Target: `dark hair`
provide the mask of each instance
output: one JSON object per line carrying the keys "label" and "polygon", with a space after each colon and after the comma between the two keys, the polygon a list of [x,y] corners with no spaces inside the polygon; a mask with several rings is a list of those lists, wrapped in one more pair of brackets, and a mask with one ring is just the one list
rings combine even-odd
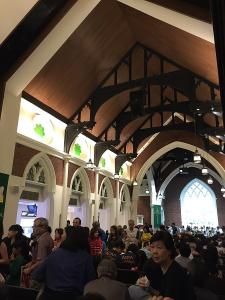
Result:
{"label": "dark hair", "polygon": [[161,232],[162,231],[166,231],[165,225],[161,224],[160,227]]}
{"label": "dark hair", "polygon": [[21,250],[21,254],[25,259],[29,259],[29,247],[28,240],[24,240],[25,239],[21,240],[18,240],[13,243],[13,248],[17,249],[21,249],[20,252]]}
{"label": "dark hair", "polygon": [[187,258],[190,256],[191,252],[191,250],[189,244],[182,242],[181,244],[180,242],[179,249],[180,255]]}
{"label": "dark hair", "polygon": [[[112,225],[110,228],[110,231],[112,228],[115,232],[115,235],[117,238],[118,234],[118,229],[116,225]],[[110,234],[111,236],[111,233]]]}
{"label": "dark hair", "polygon": [[172,236],[166,231],[157,231],[152,237],[150,241],[151,244],[157,241],[162,241],[164,244],[167,250],[169,250],[171,253],[171,257],[173,260],[176,256],[176,251],[173,240]]}
{"label": "dark hair", "polygon": [[8,230],[10,231],[17,232],[15,231],[19,232],[17,234],[17,236],[22,236],[22,235],[24,232],[23,228],[18,224],[13,224],[15,225],[11,225]]}
{"label": "dark hair", "polygon": [[82,227],[76,227],[70,226],[65,229],[66,231],[66,238],[64,242],[62,243],[60,247],[67,250],[74,252],[75,252],[80,249],[83,250],[87,250],[88,248],[88,237],[87,230]]}
{"label": "dark hair", "polygon": [[48,225],[47,228],[47,233],[48,231],[51,235],[52,232],[52,230],[51,226]]}
{"label": "dark hair", "polygon": [[55,234],[57,231],[60,236],[60,238],[63,234],[64,230],[61,228],[56,228],[55,230]]}
{"label": "dark hair", "polygon": [[81,219],[79,217],[75,217],[73,221],[76,220],[80,221],[79,222],[79,225],[81,225]]}
{"label": "dark hair", "polygon": [[138,250],[138,246],[135,244],[133,243],[129,245],[127,249],[127,252],[130,251],[136,255],[137,255]]}
{"label": "dark hair", "polygon": [[90,238],[93,239],[96,237],[94,235],[97,231],[100,237],[100,235],[99,230],[96,228],[92,228],[90,232]]}
{"label": "dark hair", "polygon": [[87,294],[78,298],[78,300],[106,300],[103,296],[97,293],[87,293]]}
{"label": "dark hair", "polygon": [[148,234],[150,232],[149,227],[150,226],[146,225],[143,227],[143,231],[145,228],[147,231]]}
{"label": "dark hair", "polygon": [[138,250],[137,253],[137,257],[138,269],[139,271],[142,270],[143,267],[147,259],[146,253],[144,251],[140,250]]}
{"label": "dark hair", "polygon": [[122,240],[118,240],[114,243],[114,247],[112,248],[118,248],[122,250],[125,249],[125,245],[123,241]]}

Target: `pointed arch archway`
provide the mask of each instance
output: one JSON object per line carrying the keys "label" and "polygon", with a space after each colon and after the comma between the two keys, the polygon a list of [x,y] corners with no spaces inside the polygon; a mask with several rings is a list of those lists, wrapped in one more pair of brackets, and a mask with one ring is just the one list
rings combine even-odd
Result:
{"label": "pointed arch archway", "polygon": [[100,201],[99,202],[99,212],[98,219],[100,223],[102,228],[105,230],[109,229],[109,228],[114,222],[115,216],[115,212],[113,212],[113,202],[114,198],[113,189],[110,179],[106,176],[102,181],[100,185],[99,192]]}
{"label": "pointed arch archway", "polygon": [[[153,154],[149,156],[149,157],[142,166],[138,172],[136,178],[138,185],[134,187],[133,192],[132,198],[133,198],[131,210],[132,216],[132,218],[136,219],[137,211],[137,198],[140,192],[140,189],[141,183],[145,174],[153,163],[159,158],[163,155],[169,151],[170,151],[175,148],[180,148],[188,150],[194,153],[196,149],[196,146],[185,142],[178,141],[174,141],[162,147]],[[213,165],[216,170],[221,177],[221,178],[225,178],[225,170],[218,160],[212,156],[212,155],[201,148],[198,147],[198,151],[205,159],[209,161],[209,163]],[[161,204],[161,200],[160,203],[156,202],[160,199],[158,198],[157,198],[155,203],[152,203],[152,205],[156,204]]]}
{"label": "pointed arch archway", "polygon": [[125,184],[123,184],[120,191],[119,204],[120,209],[119,220],[119,224],[122,225],[127,225],[130,218],[130,217],[131,199],[129,189],[127,185]]}
{"label": "pointed arch archway", "polygon": [[79,167],[75,172],[72,177],[70,184],[69,190],[69,194],[67,198],[68,216],[68,218],[71,222],[73,218],[78,217],[81,219],[83,227],[84,226],[91,226],[91,199],[90,195],[91,191],[89,178],[87,174],[85,169],[83,167]]}
{"label": "pointed arch archway", "polygon": [[23,175],[23,188],[21,188],[21,192],[19,195],[16,222],[24,228],[25,234],[29,236],[32,232],[33,220],[37,217],[43,217],[47,218],[51,227],[55,227],[58,223],[56,210],[57,210],[54,199],[54,196],[56,188],[56,178],[54,168],[50,159],[46,153],[41,152],[36,155],[32,157],[25,167]]}
{"label": "pointed arch archway", "polygon": [[[195,226],[199,227],[203,226],[214,227],[218,226],[218,218],[216,198],[215,194],[211,188],[205,183],[201,179],[195,178],[188,182],[181,192],[180,196],[181,214],[182,224],[185,226],[189,225],[190,226]],[[204,209],[204,213],[202,213],[203,207]]]}

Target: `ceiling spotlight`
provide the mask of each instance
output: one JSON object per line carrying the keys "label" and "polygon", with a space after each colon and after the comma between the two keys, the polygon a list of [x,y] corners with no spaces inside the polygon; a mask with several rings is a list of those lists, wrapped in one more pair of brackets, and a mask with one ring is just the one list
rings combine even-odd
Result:
{"label": "ceiling spotlight", "polygon": [[198,152],[197,147],[193,156],[193,162],[197,164],[201,163],[201,156]]}
{"label": "ceiling spotlight", "polygon": [[134,180],[133,185],[133,186],[137,186],[138,184],[136,180]]}
{"label": "ceiling spotlight", "polygon": [[208,174],[208,170],[204,165],[201,171],[202,175],[207,175]]}
{"label": "ceiling spotlight", "polygon": [[149,189],[146,189],[145,193],[146,191],[146,195],[147,194],[151,193],[149,191]]}
{"label": "ceiling spotlight", "polygon": [[223,197],[225,198],[225,193],[223,193]]}
{"label": "ceiling spotlight", "polygon": [[221,188],[221,192],[224,193],[225,193],[225,187],[222,186]]}
{"label": "ceiling spotlight", "polygon": [[213,184],[213,180],[212,177],[210,177],[207,179],[207,183],[210,185]]}

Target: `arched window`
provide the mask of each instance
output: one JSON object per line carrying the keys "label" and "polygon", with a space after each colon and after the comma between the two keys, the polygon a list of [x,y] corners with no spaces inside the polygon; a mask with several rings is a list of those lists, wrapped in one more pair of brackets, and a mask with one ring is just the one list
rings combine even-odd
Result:
{"label": "arched window", "polygon": [[105,183],[103,183],[100,194],[101,198],[108,198],[108,189]]}
{"label": "arched window", "polygon": [[211,188],[199,179],[194,179],[186,185],[181,193],[180,199],[181,205],[181,213],[182,221],[183,225],[201,226],[205,225],[206,226],[210,226],[214,227],[218,226],[218,216],[217,211],[216,198],[214,193]]}
{"label": "arched window", "polygon": [[40,162],[37,162],[30,168],[26,176],[26,180],[44,184],[46,183],[45,172],[44,168]]}
{"label": "arched window", "polygon": [[80,174],[77,174],[74,179],[72,185],[72,191],[77,192],[82,192],[84,191],[83,186],[83,184]]}
{"label": "arched window", "polygon": [[121,195],[120,211],[121,213],[124,209],[124,207],[127,199],[126,198],[126,194],[124,189],[123,188]]}

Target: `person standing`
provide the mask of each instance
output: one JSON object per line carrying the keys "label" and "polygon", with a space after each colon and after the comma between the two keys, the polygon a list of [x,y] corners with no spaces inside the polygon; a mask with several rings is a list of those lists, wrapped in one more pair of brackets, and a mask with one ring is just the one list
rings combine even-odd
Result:
{"label": "person standing", "polygon": [[92,228],[90,234],[89,241],[89,245],[90,253],[93,259],[93,263],[96,270],[97,270],[97,267],[102,258],[103,244],[103,242],[100,237],[99,232],[97,229]]}
{"label": "person standing", "polygon": [[77,217],[73,219],[73,225],[74,227],[78,227],[81,226],[81,219],[78,217]]}
{"label": "person standing", "polygon": [[126,249],[130,244],[134,244],[138,245],[138,230],[139,229],[135,228],[135,225],[134,220],[129,220],[128,223],[128,228],[126,230],[126,234],[125,241]]}
{"label": "person standing", "polygon": [[[30,262],[24,267],[23,272],[26,275],[30,275],[37,267],[41,265],[41,264],[52,251],[54,244],[48,229],[48,220],[44,218],[36,218],[34,221],[33,229],[33,233],[35,237],[35,241],[33,245],[32,252],[32,261]],[[31,287],[35,287],[35,283],[31,283]]]}

